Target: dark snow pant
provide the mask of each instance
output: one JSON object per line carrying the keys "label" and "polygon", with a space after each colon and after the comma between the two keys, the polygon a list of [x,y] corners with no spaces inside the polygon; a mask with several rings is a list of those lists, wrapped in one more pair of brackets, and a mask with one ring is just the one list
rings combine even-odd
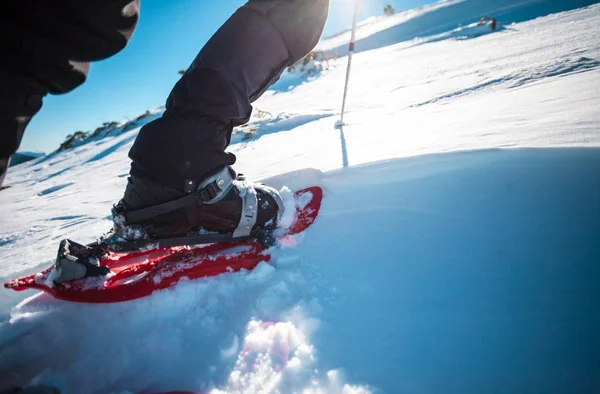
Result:
{"label": "dark snow pant", "polygon": [[169,95],[163,116],[142,128],[129,154],[132,161],[131,174],[137,176],[149,176],[179,192],[184,193],[186,181],[195,184],[225,166],[235,163],[235,155],[224,152],[230,140],[233,127],[248,122],[252,110],[251,103],[263,94],[267,88],[278,79],[284,69],[300,60],[314,48],[322,32],[327,15],[329,0],[254,0],[239,8],[205,45]]}
{"label": "dark snow pant", "polygon": [[[163,116],[143,127],[130,152],[133,175],[151,178],[182,192],[186,179],[200,180],[225,165],[234,164],[235,156],[225,153],[234,126],[248,122],[252,109],[251,104],[276,80],[285,68],[303,58],[317,43],[327,16],[329,0],[251,0],[233,15],[207,43],[169,95]],[[0,6],[0,165],[0,180],[4,175],[9,156],[18,148],[24,130],[30,119],[41,107],[43,97],[48,93],[60,94],[70,91],[85,81],[90,62],[106,58],[120,51],[130,39],[138,19],[139,0],[66,0],[51,2],[40,0],[7,1]]]}

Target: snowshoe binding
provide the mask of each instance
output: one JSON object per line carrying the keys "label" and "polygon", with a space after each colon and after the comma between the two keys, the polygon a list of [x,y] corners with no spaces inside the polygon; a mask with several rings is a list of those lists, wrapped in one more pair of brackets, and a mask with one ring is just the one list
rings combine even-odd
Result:
{"label": "snowshoe binding", "polygon": [[107,267],[98,265],[98,258],[107,252],[97,244],[89,246],[79,244],[67,239],[60,242],[58,253],[55,264],[56,275],[52,281],[56,284],[76,280],[92,276],[102,276],[107,274],[111,271]]}

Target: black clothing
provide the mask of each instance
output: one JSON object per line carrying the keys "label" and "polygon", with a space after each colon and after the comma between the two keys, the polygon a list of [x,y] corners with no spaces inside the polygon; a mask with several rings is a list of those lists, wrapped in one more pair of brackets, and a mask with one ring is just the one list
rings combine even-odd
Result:
{"label": "black clothing", "polygon": [[60,0],[51,2],[40,0],[4,1],[0,7],[0,33],[2,49],[0,56],[0,64],[3,69],[39,83],[51,93],[58,94],[69,92],[85,81],[90,62],[108,58],[123,49],[133,33],[138,19],[139,9],[139,0]]}
{"label": "black clothing", "polygon": [[323,29],[328,11],[328,0],[254,0],[239,8],[229,20],[208,41],[169,95],[164,115],[142,128],[129,154],[133,162],[131,175],[150,177],[178,191],[183,191],[186,179],[192,178],[201,180],[224,166],[234,164],[235,156],[224,151],[230,141],[232,128],[245,123],[249,120],[252,109],[251,103],[260,97],[279,77],[285,68],[302,59],[317,43]]}
{"label": "black clothing", "polygon": [[18,149],[24,131],[32,116],[38,112],[42,105],[42,99],[47,93],[60,94],[71,91],[85,81],[89,67],[89,62],[108,58],[123,49],[133,34],[139,15],[139,0],[58,0],[50,2],[41,0],[4,1],[0,6],[0,183],[3,178],[11,155]]}

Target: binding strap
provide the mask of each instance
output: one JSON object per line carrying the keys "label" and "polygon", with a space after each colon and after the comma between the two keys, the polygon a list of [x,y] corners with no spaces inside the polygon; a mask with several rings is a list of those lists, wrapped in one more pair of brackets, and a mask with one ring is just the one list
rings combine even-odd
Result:
{"label": "binding strap", "polygon": [[159,215],[165,214],[187,206],[199,203],[202,204],[211,204],[220,201],[229,191],[233,185],[233,178],[232,173],[229,167],[224,167],[221,171],[203,181],[194,192],[190,190],[186,196],[160,204],[140,209],[120,213],[125,217],[127,223],[135,223],[149,219]]}
{"label": "binding strap", "polygon": [[256,188],[271,196],[278,206],[277,222],[280,218],[284,209],[284,205],[280,195],[275,189],[258,183],[254,184],[247,181],[241,173],[234,181],[233,176],[234,172],[229,167],[225,168],[201,183],[196,190],[186,189],[189,194],[185,196],[168,202],[137,210],[122,213],[127,223],[135,223],[194,204],[213,204],[219,202],[234,186],[237,190],[242,202],[241,216],[237,227],[232,234],[232,238],[241,238],[250,236],[257,220],[258,210],[258,204]]}

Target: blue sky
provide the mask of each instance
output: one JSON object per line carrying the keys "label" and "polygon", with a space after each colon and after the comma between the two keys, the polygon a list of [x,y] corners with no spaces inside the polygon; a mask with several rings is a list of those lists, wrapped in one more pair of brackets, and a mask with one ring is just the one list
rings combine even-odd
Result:
{"label": "blue sky", "polygon": [[[54,151],[67,135],[79,130],[91,131],[106,121],[119,121],[133,118],[149,109],[163,105],[170,90],[179,77],[178,70],[187,68],[201,47],[231,14],[240,6],[244,4],[245,0],[141,0],[141,12],[139,24],[129,45],[120,53],[106,60],[92,64],[87,83],[65,95],[45,97],[43,108],[31,122],[26,132],[19,151]],[[351,26],[354,0],[330,0],[330,14],[323,36],[328,36]],[[399,11],[434,2],[430,0],[361,0],[360,20],[375,15],[381,15],[384,5],[390,4]]]}

